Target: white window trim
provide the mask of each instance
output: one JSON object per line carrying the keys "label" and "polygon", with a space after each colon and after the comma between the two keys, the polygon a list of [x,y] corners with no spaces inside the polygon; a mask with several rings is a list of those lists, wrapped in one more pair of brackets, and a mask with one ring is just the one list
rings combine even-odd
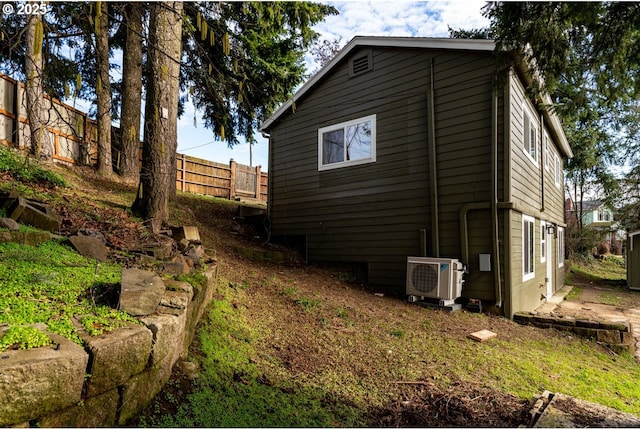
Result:
{"label": "white window trim", "polygon": [[[522,134],[523,138],[522,143],[522,149],[525,154],[530,161],[537,167],[539,167],[540,151],[539,145],[540,135],[539,137],[540,130],[540,126],[536,117],[531,111],[529,107],[524,102],[523,107],[523,123]],[[525,147],[525,143],[531,136],[531,130],[532,126],[535,130],[535,153],[536,157],[534,158],[531,154],[531,143],[529,140],[529,147]],[[529,130],[528,137],[525,128],[525,117],[529,120]]]}
{"label": "white window trim", "polygon": [[544,149],[543,147],[544,153],[544,162],[545,168],[547,171],[551,171],[551,158],[553,151],[552,153],[551,146],[551,140],[546,130],[544,132],[544,139],[543,143]]}
{"label": "white window trim", "polygon": [[[535,241],[536,243],[535,236],[536,229],[535,224],[535,218],[526,215],[522,215],[522,266],[523,282],[530,280],[535,278]],[[533,223],[532,236],[529,238],[533,244],[531,247],[532,253],[530,256],[532,262],[533,260],[533,269],[531,273],[527,273],[525,254],[529,251],[530,247],[529,248],[530,243],[525,241],[526,237],[525,228],[528,223]]]}
{"label": "white window trim", "polygon": [[[318,170],[321,171],[334,169],[376,162],[376,114],[371,115],[340,123],[324,127],[318,130]],[[371,153],[369,158],[343,161],[324,165],[322,164],[323,154],[322,135],[327,132],[345,128],[352,125],[361,123],[371,121]]]}
{"label": "white window trim", "polygon": [[558,241],[558,267],[562,267],[564,266],[564,262],[565,240],[565,233],[564,235],[565,229],[562,227],[558,227],[557,230],[558,238],[557,243]]}
{"label": "white window trim", "polygon": [[554,152],[554,180],[557,187],[560,188],[561,186],[562,169],[562,165],[561,160],[558,154]]}
{"label": "white window trim", "polygon": [[547,246],[548,235],[546,229],[546,222],[544,221],[540,221],[540,262],[545,264],[547,256],[546,253],[547,249],[546,244]]}

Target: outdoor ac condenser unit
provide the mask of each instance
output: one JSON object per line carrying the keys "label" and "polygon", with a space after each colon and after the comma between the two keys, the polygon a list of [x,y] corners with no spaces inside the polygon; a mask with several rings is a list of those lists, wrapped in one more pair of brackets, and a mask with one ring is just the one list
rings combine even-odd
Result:
{"label": "outdoor ac condenser unit", "polygon": [[406,294],[410,296],[438,299],[441,305],[448,305],[453,303],[455,299],[461,296],[463,282],[462,277],[464,269],[463,264],[456,259],[423,257],[408,257],[407,264]]}

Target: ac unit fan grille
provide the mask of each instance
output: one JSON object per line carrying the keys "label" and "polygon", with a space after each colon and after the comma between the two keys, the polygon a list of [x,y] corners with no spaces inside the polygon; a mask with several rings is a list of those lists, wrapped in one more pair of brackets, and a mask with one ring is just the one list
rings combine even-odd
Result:
{"label": "ac unit fan grille", "polygon": [[411,283],[416,290],[427,295],[433,295],[437,290],[439,283],[439,264],[418,264],[413,267],[411,274]]}

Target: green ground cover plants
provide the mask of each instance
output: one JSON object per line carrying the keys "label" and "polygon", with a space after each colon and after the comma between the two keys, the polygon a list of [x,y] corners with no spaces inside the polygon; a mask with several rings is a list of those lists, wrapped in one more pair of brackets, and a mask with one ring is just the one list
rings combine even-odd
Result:
{"label": "green ground cover plants", "polygon": [[77,343],[83,344],[71,319],[77,316],[90,335],[96,335],[135,322],[133,318],[106,305],[105,297],[109,290],[117,286],[120,281],[122,267],[116,264],[102,263],[83,257],[60,241],[52,240],[36,247],[11,243],[0,243],[0,325],[5,324],[11,328],[1,339],[3,349],[38,346],[38,342],[30,341],[29,336],[34,333],[29,330],[13,330],[13,328],[36,323],[45,323],[49,331],[59,334]]}
{"label": "green ground cover plants", "polygon": [[572,263],[571,270],[575,273],[586,277],[592,281],[608,283],[609,284],[619,284],[626,281],[626,269],[624,261],[624,258],[615,256],[608,256],[601,260],[589,259],[585,261],[576,261]]}
{"label": "green ground cover plants", "polygon": [[46,187],[54,187],[58,186],[65,187],[69,185],[64,178],[57,174],[47,169],[43,168],[36,162],[28,157],[25,157],[16,153],[4,146],[0,145],[0,173],[9,173],[15,180],[23,183],[36,184],[42,185]]}

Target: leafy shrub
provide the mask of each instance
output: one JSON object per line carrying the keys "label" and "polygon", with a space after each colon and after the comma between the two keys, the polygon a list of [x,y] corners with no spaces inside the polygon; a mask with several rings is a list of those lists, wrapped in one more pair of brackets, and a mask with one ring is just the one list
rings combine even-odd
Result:
{"label": "leafy shrub", "polygon": [[0,146],[0,173],[7,172],[17,181],[25,183],[34,183],[53,188],[58,186],[63,187],[68,187],[67,182],[60,176],[50,171],[45,169],[34,163],[30,163],[28,158],[22,159],[8,148]]}

